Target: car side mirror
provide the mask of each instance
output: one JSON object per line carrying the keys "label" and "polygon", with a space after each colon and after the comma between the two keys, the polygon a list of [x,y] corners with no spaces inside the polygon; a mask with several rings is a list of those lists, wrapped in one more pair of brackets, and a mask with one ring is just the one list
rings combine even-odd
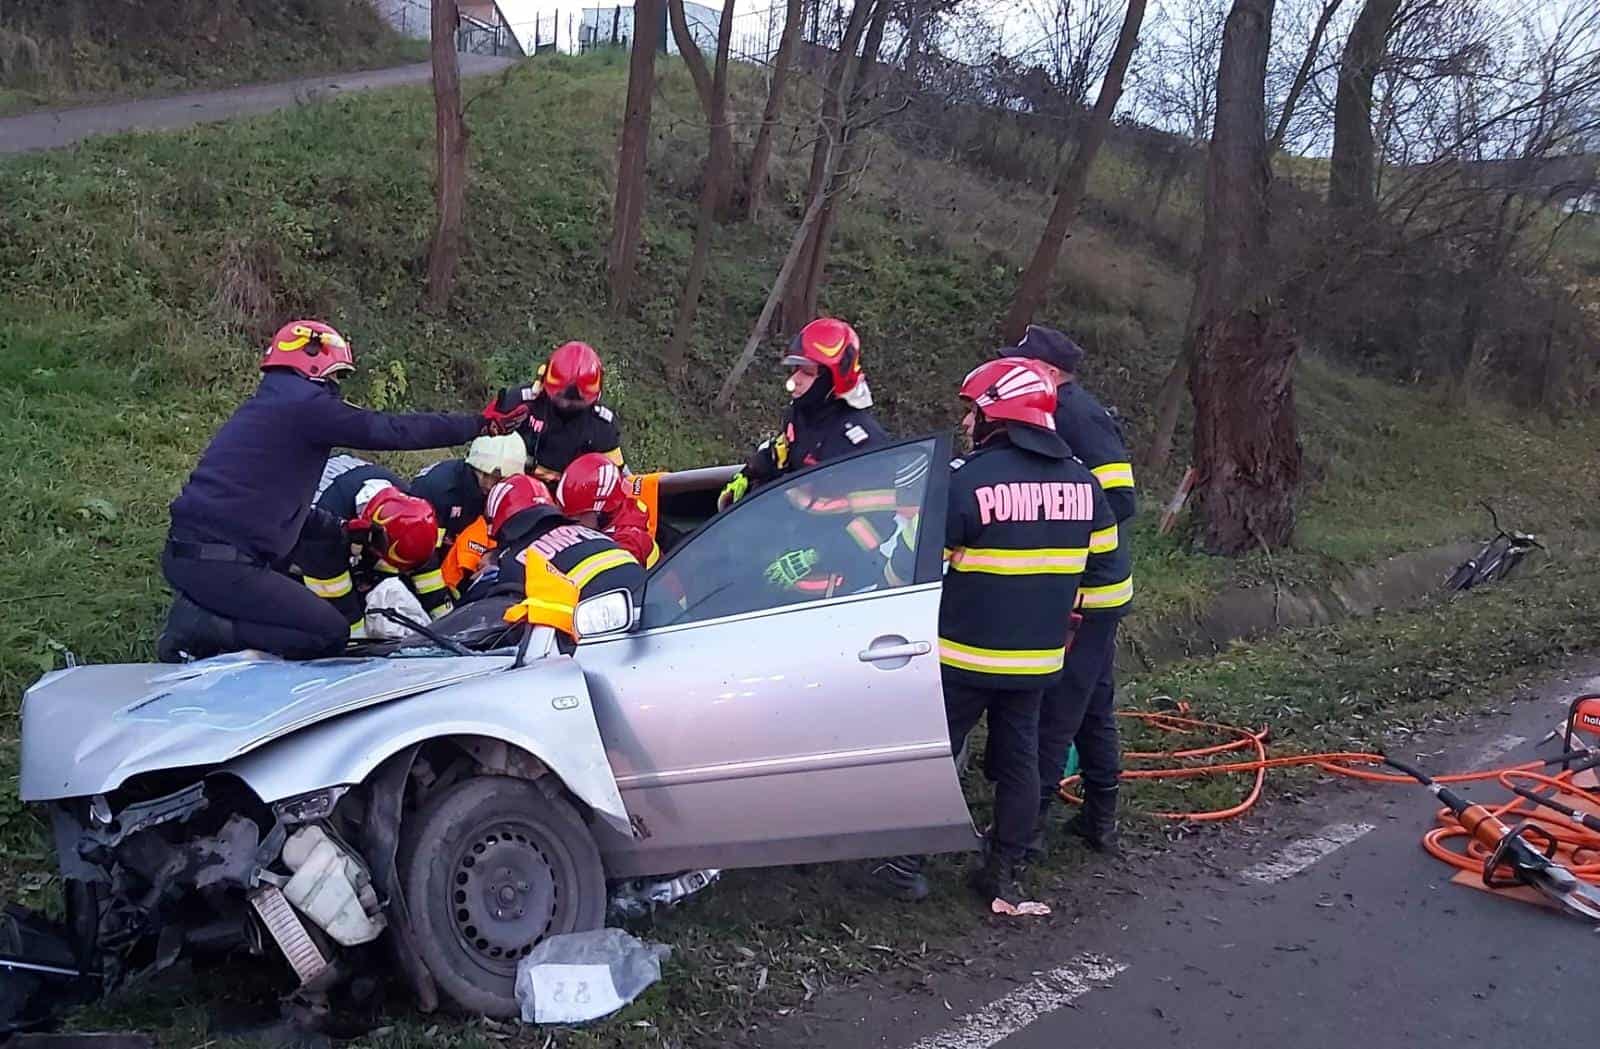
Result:
{"label": "car side mirror", "polygon": [[583,640],[595,637],[621,633],[632,629],[637,622],[638,612],[630,592],[624,588],[579,601],[572,620],[579,638]]}

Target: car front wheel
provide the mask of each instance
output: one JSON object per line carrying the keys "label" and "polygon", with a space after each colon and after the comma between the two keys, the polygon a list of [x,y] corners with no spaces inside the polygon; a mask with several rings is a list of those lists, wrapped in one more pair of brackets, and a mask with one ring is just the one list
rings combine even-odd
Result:
{"label": "car front wheel", "polygon": [[552,778],[538,782],[486,775],[447,788],[404,824],[399,860],[417,948],[443,993],[465,1011],[496,1017],[513,1017],[519,1010],[513,991],[517,962],[548,936],[597,928],[603,924],[606,902],[603,865],[592,835]]}

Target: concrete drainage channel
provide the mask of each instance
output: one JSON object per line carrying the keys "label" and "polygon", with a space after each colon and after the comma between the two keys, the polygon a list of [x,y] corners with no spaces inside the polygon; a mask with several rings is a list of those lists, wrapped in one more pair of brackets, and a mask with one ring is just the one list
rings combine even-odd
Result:
{"label": "concrete drainage channel", "polygon": [[1414,606],[1431,594],[1441,593],[1450,571],[1480,550],[1482,542],[1462,542],[1396,555],[1377,564],[1355,569],[1336,581],[1308,584],[1231,586],[1214,596],[1199,613],[1174,615],[1145,625],[1135,618],[1133,628],[1123,632],[1119,642],[1119,664],[1130,671],[1140,667],[1147,670],[1184,659],[1211,655],[1223,651],[1231,642],[1261,639],[1285,629],[1327,625],[1347,618],[1373,614],[1382,609]]}

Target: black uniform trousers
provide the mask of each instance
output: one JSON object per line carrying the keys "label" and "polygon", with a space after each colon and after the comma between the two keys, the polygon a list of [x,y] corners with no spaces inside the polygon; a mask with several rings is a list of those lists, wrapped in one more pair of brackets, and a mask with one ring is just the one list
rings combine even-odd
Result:
{"label": "black uniform trousers", "polygon": [[990,775],[995,781],[995,799],[993,844],[998,854],[1015,861],[1021,859],[1034,830],[1039,792],[1038,771],[1038,729],[1042,691],[986,689],[952,682],[948,673],[944,675],[943,688],[952,753],[959,753],[968,734],[986,711],[988,715]]}
{"label": "black uniform trousers", "polygon": [[1039,717],[1037,758],[1041,801],[1049,799],[1057,789],[1070,746],[1076,743],[1083,785],[1088,789],[1116,789],[1120,773],[1120,747],[1115,715],[1114,673],[1117,629],[1121,616],[1084,613],[1068,653],[1062,678],[1045,691]]}
{"label": "black uniform trousers", "polygon": [[299,580],[266,564],[184,556],[169,545],[162,553],[162,572],[171,586],[205,610],[233,623],[237,647],[258,649],[292,659],[307,659],[338,655],[348,643],[351,628],[339,608],[311,591]]}

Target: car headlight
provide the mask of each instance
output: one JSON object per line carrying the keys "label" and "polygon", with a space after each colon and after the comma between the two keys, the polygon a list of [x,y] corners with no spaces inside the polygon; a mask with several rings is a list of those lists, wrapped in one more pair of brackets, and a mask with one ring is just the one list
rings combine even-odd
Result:
{"label": "car headlight", "polygon": [[627,630],[633,623],[633,603],[627,590],[618,590],[581,601],[577,606],[574,615],[574,627],[580,638],[602,635]]}

